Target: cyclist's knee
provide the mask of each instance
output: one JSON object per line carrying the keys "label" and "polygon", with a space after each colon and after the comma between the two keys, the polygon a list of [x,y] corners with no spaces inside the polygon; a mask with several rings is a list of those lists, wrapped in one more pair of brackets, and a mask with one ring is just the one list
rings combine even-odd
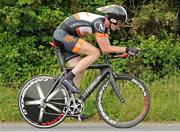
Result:
{"label": "cyclist's knee", "polygon": [[79,52],[80,54],[84,54],[88,56],[100,57],[98,56],[100,56],[100,52],[98,48],[95,47],[91,44],[87,42],[86,42],[84,43],[83,43],[81,47]]}
{"label": "cyclist's knee", "polygon": [[99,58],[100,54],[100,50],[96,48],[95,47],[92,51],[92,54],[90,55],[96,56],[94,57]]}

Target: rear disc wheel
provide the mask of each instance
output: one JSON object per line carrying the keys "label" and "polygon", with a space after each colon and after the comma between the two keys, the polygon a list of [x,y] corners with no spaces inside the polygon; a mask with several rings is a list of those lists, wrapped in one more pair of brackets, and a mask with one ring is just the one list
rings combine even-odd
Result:
{"label": "rear disc wheel", "polygon": [[[31,79],[25,83],[23,87],[21,88],[19,96],[19,108],[20,112],[25,120],[30,124],[33,126],[40,128],[48,128],[53,127],[57,125],[65,119],[68,110],[67,109],[67,104],[69,97],[67,90],[61,85],[59,83],[54,90],[48,97],[47,96],[51,89],[55,82],[55,78],[48,76],[36,76]],[[46,101],[45,99],[47,97]]]}

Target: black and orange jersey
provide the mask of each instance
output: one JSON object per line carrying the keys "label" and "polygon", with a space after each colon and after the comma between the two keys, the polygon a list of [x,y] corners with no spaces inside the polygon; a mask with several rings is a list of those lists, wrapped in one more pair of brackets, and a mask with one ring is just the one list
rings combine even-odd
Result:
{"label": "black and orange jersey", "polygon": [[78,37],[82,36],[86,34],[90,34],[95,33],[97,37],[108,37],[107,31],[109,30],[107,29],[106,29],[104,25],[105,17],[100,15],[95,14],[87,12],[80,12],[78,13],[73,15],[67,18],[60,24],[58,28],[60,28],[70,34],[74,36]]}
{"label": "black and orange jersey", "polygon": [[106,20],[105,16],[103,16],[87,12],[79,12],[65,19],[58,27],[55,31],[53,35],[54,40],[59,46],[64,56],[65,61],[67,61],[77,56],[83,43],[85,43],[85,40],[81,39],[80,37],[87,34],[95,34],[97,42],[98,42],[100,48],[107,47],[109,44],[110,46],[108,31],[109,29],[104,26],[105,18]]}

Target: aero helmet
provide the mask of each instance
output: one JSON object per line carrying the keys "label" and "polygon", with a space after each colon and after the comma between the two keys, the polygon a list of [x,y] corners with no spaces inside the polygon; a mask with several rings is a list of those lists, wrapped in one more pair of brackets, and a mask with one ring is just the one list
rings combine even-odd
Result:
{"label": "aero helmet", "polygon": [[121,22],[126,22],[128,19],[127,13],[124,7],[116,5],[108,5],[110,6],[105,6],[97,8],[97,10],[103,12],[110,21],[112,23],[117,24],[118,20],[123,21]]}

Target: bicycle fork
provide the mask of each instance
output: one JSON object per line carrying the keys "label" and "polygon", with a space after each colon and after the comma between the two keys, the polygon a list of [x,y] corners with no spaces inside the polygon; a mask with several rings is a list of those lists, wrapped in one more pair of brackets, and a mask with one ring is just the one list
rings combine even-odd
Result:
{"label": "bicycle fork", "polygon": [[116,94],[116,95],[120,101],[121,103],[125,103],[125,101],[121,94],[120,88],[117,84],[115,80],[115,74],[114,76],[111,72],[110,74],[110,82],[113,89]]}

